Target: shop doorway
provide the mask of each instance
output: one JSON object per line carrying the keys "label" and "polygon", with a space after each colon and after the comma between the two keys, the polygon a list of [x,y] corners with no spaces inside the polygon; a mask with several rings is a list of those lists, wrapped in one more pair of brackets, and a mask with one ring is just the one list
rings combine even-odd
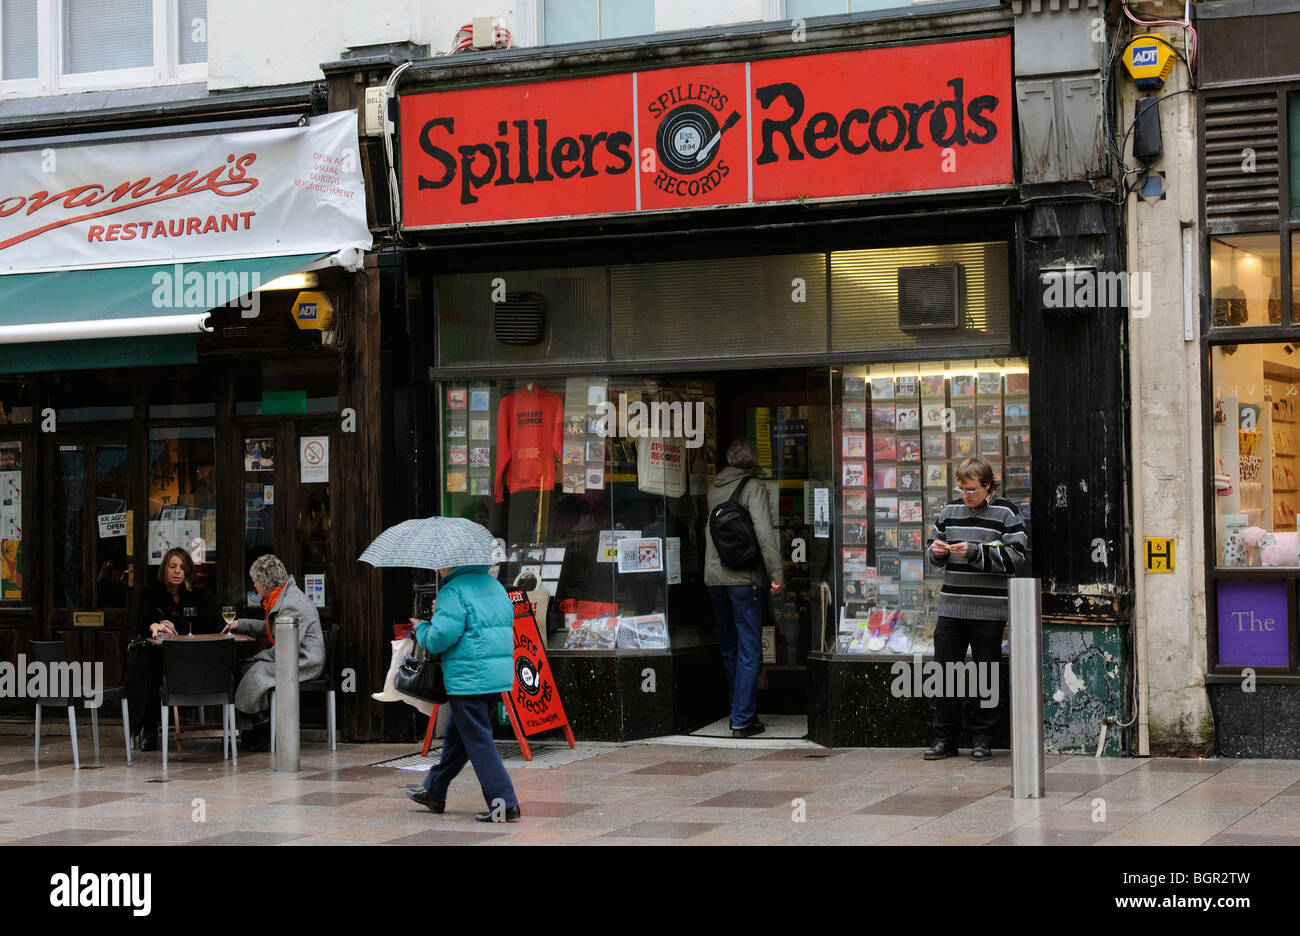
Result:
{"label": "shop doorway", "polygon": [[781,594],[764,602],[764,663],[759,684],[759,711],[764,714],[806,716],[808,712],[808,654],[816,648],[819,583],[831,579],[829,530],[816,531],[812,522],[815,491],[833,489],[832,418],[828,369],[720,373],[715,379],[719,419],[719,466],[731,440],[744,437],[755,443],[758,454],[758,473],[772,497],[786,586]]}
{"label": "shop doorway", "polygon": [[[49,434],[43,462],[49,466],[46,487],[50,492],[44,579],[51,584],[47,590],[46,627],[34,630],[33,639],[56,639],[61,632],[77,634],[79,658],[105,660],[108,670],[117,669],[118,647],[124,644],[135,613],[135,587],[141,568],[131,529],[135,513],[131,495],[138,487],[138,470],[125,432],[64,431]],[[106,670],[107,679],[118,674]]]}

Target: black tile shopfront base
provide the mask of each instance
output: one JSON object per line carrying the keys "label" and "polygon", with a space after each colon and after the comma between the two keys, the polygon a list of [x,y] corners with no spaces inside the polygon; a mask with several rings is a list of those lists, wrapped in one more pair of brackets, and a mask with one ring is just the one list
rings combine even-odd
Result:
{"label": "black tile shopfront base", "polygon": [[1300,758],[1300,686],[1257,684],[1253,692],[1243,692],[1241,680],[1229,682],[1207,684],[1219,755],[1229,757],[1292,759]]}
{"label": "black tile shopfront base", "polygon": [[[928,747],[933,740],[931,727],[934,716],[934,699],[909,695],[898,681],[897,659],[869,659],[847,660],[811,655],[808,661],[809,687],[809,739],[827,747]],[[999,669],[999,719],[994,731],[993,748],[1009,748],[1010,721],[1006,701],[1009,697],[1009,669],[1005,661]],[[979,701],[971,698],[966,704],[966,721],[968,725]],[[961,748],[970,748],[970,737],[967,731],[961,741]],[[914,665],[913,658],[902,659],[909,667]]]}
{"label": "black tile shopfront base", "polygon": [[548,656],[569,722],[578,740],[625,741],[682,733],[716,719],[726,712],[726,693],[720,657],[716,647],[703,647],[672,651],[654,651],[637,654],[551,652]]}

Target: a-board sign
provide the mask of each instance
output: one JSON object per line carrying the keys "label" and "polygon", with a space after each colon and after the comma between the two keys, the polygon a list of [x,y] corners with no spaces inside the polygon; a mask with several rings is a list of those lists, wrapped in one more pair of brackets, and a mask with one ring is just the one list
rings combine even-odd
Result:
{"label": "a-board sign", "polygon": [[568,722],[533,612],[531,603],[523,589],[507,589],[514,608],[514,683],[509,696],[524,736],[568,726]]}

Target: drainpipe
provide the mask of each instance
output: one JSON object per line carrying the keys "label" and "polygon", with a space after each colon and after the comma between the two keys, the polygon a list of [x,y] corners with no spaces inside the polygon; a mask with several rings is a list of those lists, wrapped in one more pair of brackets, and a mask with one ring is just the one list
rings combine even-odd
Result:
{"label": "drainpipe", "polygon": [[[1141,420],[1141,320],[1134,318],[1129,310],[1129,339],[1130,357],[1129,370],[1130,412],[1131,490],[1133,534],[1134,653],[1137,703],[1136,724],[1137,732],[1136,755],[1145,757],[1150,755],[1149,736],[1149,718],[1148,635],[1145,590],[1144,508],[1143,465],[1140,428]],[[1126,204],[1126,229],[1131,235],[1136,229],[1136,200],[1130,197]],[[1128,249],[1129,270],[1135,269],[1132,239]]]}

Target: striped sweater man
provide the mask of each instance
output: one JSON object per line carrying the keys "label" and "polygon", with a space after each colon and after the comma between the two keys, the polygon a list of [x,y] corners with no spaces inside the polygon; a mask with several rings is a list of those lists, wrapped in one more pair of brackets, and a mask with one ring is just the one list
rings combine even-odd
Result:
{"label": "striped sweater man", "polygon": [[[927,555],[930,561],[945,571],[937,610],[940,616],[969,620],[1004,621],[1008,618],[1008,577],[1022,574],[1027,568],[1028,537],[1023,520],[1016,506],[1005,498],[994,496],[974,510],[958,499],[947,504],[933,525],[927,544]],[[936,556],[931,546],[937,539],[951,545],[964,541],[968,544],[966,557],[960,558],[954,555]]]}

